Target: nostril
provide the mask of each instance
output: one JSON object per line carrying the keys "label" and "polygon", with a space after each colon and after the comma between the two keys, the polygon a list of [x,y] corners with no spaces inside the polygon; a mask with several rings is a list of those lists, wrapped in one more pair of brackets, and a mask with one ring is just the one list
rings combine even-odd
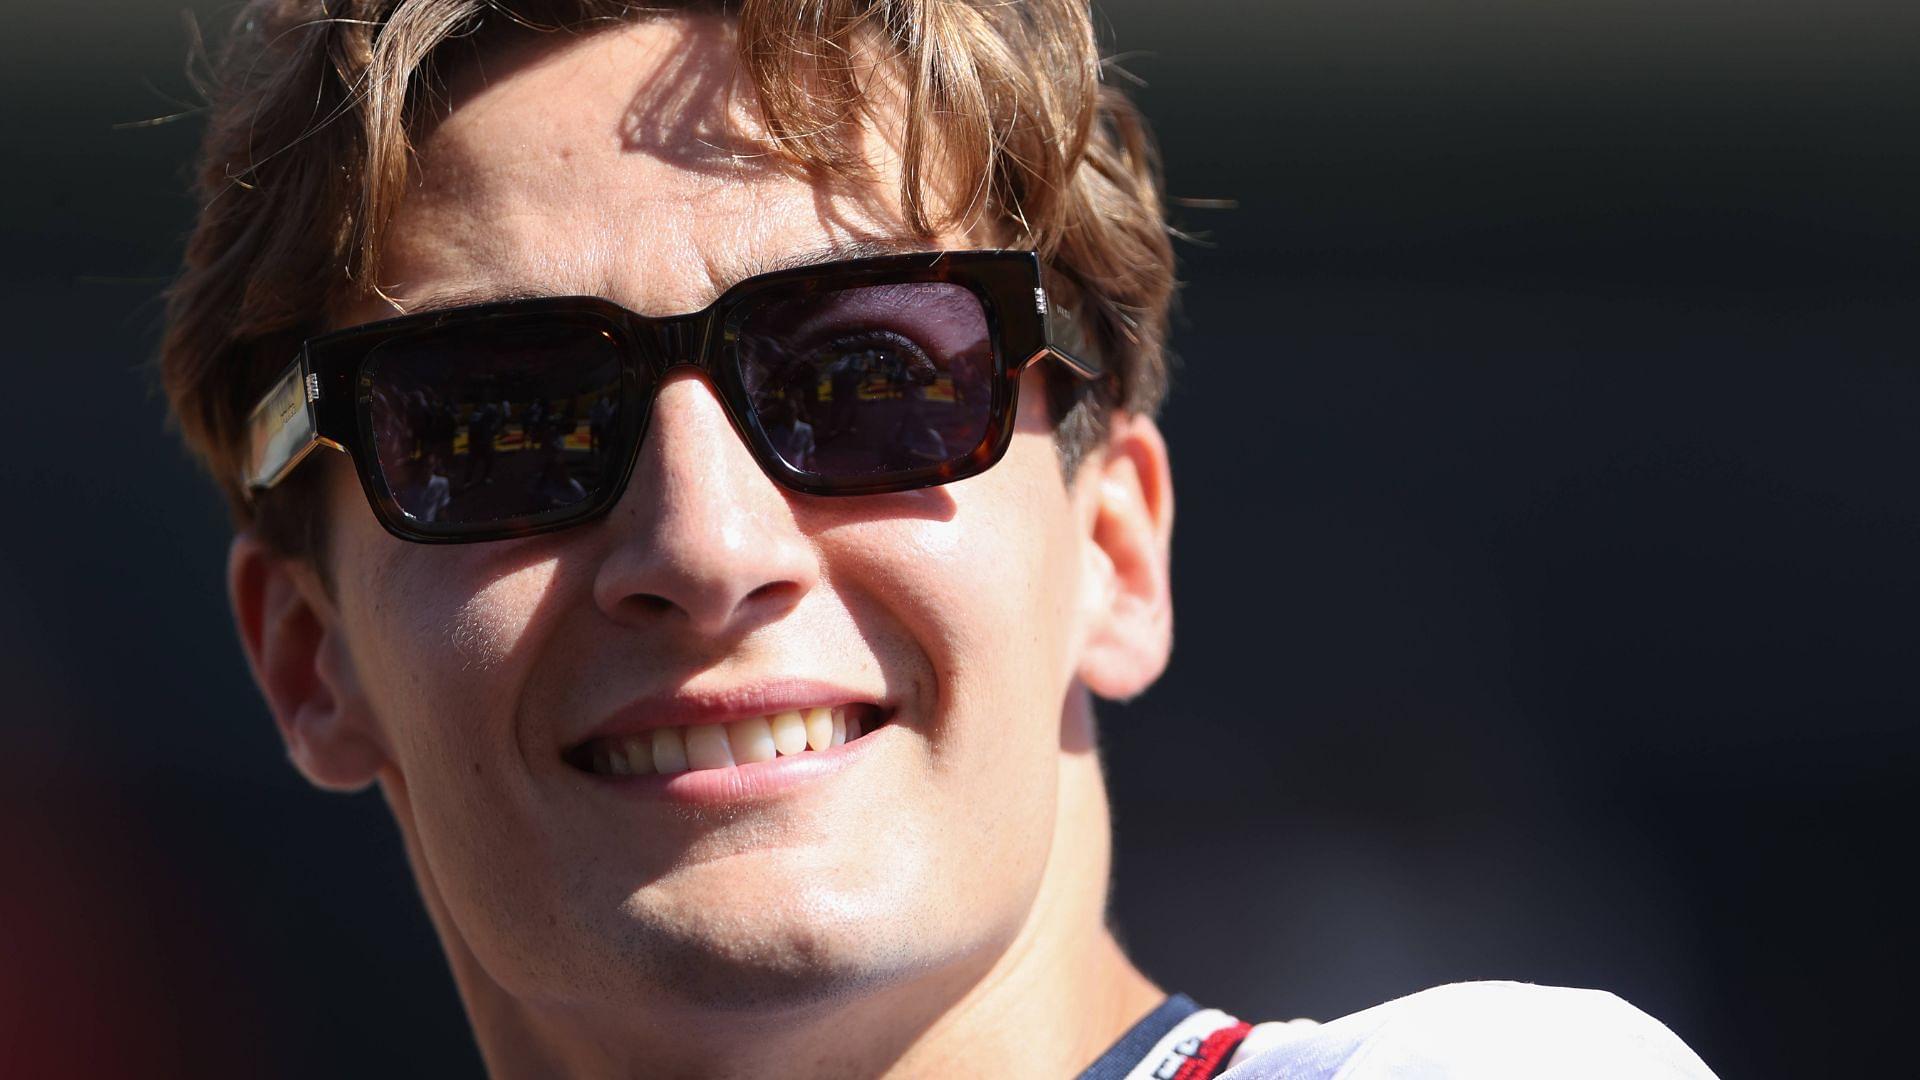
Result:
{"label": "nostril", "polygon": [[751,591],[746,598],[746,603],[753,605],[768,606],[797,603],[800,596],[806,590],[797,583],[790,581],[773,581],[764,584]]}
{"label": "nostril", "polygon": [[627,603],[643,613],[654,614],[664,613],[672,610],[675,606],[673,602],[662,596],[656,594],[640,593],[632,595],[627,598]]}

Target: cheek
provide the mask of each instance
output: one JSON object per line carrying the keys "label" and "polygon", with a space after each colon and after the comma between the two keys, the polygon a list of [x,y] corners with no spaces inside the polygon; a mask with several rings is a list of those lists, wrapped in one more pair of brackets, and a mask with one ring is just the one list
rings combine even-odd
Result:
{"label": "cheek", "polygon": [[512,723],[514,705],[537,653],[560,573],[560,560],[534,545],[421,546],[397,541],[379,529],[362,507],[365,529],[355,524],[335,531],[335,570],[341,610],[361,687],[416,798],[466,760],[489,755],[518,738]]}
{"label": "cheek", "polygon": [[450,648],[463,673],[483,673],[511,667],[514,657],[524,652],[544,600],[552,593],[559,562],[550,556],[483,583],[476,591],[459,602],[447,622]]}
{"label": "cheek", "polygon": [[[899,626],[932,684],[914,696],[926,707],[935,762],[965,773],[952,779],[968,789],[995,778],[1049,788],[1061,707],[1074,666],[1071,660],[1079,635],[1076,613],[1081,563],[1073,514],[1051,440],[1044,427],[1039,434],[1021,431],[1006,458],[991,471],[947,488],[955,506],[950,519],[905,518],[872,522],[850,531],[832,561],[843,568],[839,590],[849,604],[870,608],[874,620]],[[1000,758],[982,769],[983,757]]]}
{"label": "cheek", "polygon": [[912,672],[911,685],[888,688],[902,695],[903,719],[919,739],[917,763],[882,800],[886,854],[862,862],[871,896],[887,898],[877,909],[913,913],[912,921],[927,942],[952,934],[976,944],[981,936],[1010,940],[1028,910],[1052,850],[1061,747],[1061,709],[1072,668],[1072,591],[1078,579],[1071,513],[1049,437],[1023,435],[997,468],[946,489],[954,502],[951,518],[870,518],[823,534],[834,594],[846,605],[867,644],[898,651],[880,660],[889,673]]}

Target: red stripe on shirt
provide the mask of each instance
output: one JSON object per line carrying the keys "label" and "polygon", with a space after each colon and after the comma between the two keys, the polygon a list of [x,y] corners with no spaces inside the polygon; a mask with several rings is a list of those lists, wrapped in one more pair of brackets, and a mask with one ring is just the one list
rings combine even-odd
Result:
{"label": "red stripe on shirt", "polygon": [[1249,1033],[1251,1026],[1248,1022],[1236,1022],[1211,1034],[1202,1042],[1197,1051],[1174,1075],[1173,1080],[1208,1080],[1219,1072],[1220,1068]]}

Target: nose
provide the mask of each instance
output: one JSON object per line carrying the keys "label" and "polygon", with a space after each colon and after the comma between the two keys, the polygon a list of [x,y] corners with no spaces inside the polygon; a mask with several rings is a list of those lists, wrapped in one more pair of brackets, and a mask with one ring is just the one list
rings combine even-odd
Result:
{"label": "nose", "polygon": [[710,383],[690,368],[671,373],[659,388],[631,480],[607,524],[617,535],[594,579],[594,599],[603,612],[622,624],[657,626],[679,622],[684,630],[715,637],[743,633],[788,611],[814,586],[820,574],[815,548],[800,528],[786,494],[763,473],[730,423]]}

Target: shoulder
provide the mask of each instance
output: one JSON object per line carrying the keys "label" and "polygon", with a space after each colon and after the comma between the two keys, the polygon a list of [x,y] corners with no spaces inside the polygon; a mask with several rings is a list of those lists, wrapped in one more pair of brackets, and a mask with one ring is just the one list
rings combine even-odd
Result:
{"label": "shoulder", "polygon": [[1436,987],[1322,1024],[1298,1022],[1256,1026],[1220,1080],[1252,1080],[1283,1076],[1293,1080],[1372,1080],[1389,1077],[1504,1079],[1543,1077],[1673,1080],[1713,1080],[1711,1070],[1676,1036],[1657,1020],[1608,992],[1507,982],[1469,982]]}

